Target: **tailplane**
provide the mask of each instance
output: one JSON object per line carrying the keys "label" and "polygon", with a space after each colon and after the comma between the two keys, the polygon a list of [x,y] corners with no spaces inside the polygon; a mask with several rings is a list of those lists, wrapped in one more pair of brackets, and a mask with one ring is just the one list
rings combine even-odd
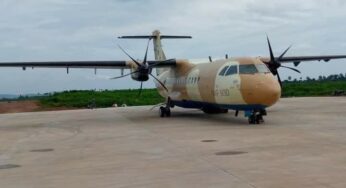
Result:
{"label": "tailplane", "polygon": [[[122,36],[117,38],[122,39],[146,39],[150,40],[153,39],[154,51],[155,56],[155,60],[160,61],[166,60],[166,57],[162,47],[161,39],[190,39],[193,37],[189,36],[183,36],[165,35],[161,35],[160,31],[158,30],[154,30],[156,31],[153,31],[152,35],[147,35],[129,36]],[[157,71],[157,75],[158,75],[170,68],[158,68]]]}

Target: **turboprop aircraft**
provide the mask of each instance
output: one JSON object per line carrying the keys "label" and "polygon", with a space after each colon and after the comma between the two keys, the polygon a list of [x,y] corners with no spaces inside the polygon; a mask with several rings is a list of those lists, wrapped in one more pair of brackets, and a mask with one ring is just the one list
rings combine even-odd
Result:
{"label": "turboprop aircraft", "polygon": [[[149,81],[149,77],[154,78],[157,87],[160,94],[166,99],[165,104],[160,107],[160,117],[171,117],[171,109],[175,106],[186,108],[195,108],[211,114],[218,113],[225,113],[229,110],[235,110],[236,117],[242,110],[248,119],[250,124],[259,124],[264,122],[263,116],[267,115],[266,109],[276,103],[281,96],[282,83],[278,70],[280,68],[287,68],[300,73],[300,71],[295,68],[284,66],[283,63],[292,63],[297,66],[304,61],[323,61],[327,62],[333,59],[337,59],[346,58],[346,55],[320,56],[305,56],[285,57],[285,55],[290,48],[287,48],[279,57],[275,57],[268,36],[267,39],[270,54],[270,58],[256,57],[228,58],[212,61],[211,57],[208,62],[196,64],[189,60],[167,59],[161,45],[161,39],[188,39],[193,37],[187,36],[179,36],[161,35],[159,31],[154,31],[152,35],[134,36],[124,36],[118,38],[125,39],[148,39],[148,42],[143,62],[136,60],[127,53],[124,49],[119,46],[122,51],[132,60],[128,61],[70,61],[58,62],[54,61],[46,62],[6,62],[0,63],[0,67],[21,67],[24,71],[27,67],[58,68],[66,68],[68,73],[70,68],[88,68],[95,69],[95,74],[97,69],[130,69],[130,73],[124,75],[122,70],[122,75],[111,79],[117,79],[129,76],[136,81],[141,82],[140,91],[142,90],[143,82]],[[152,39],[154,47],[155,61],[148,61],[148,47]],[[152,72],[153,68],[158,72],[155,76]]]}

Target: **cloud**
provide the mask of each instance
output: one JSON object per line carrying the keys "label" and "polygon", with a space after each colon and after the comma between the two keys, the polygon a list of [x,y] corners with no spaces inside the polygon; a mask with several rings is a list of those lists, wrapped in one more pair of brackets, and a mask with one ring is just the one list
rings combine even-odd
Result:
{"label": "cloud", "polygon": [[[217,2],[208,0],[181,0],[169,1],[149,0],[144,2],[137,0],[102,0],[98,1],[86,0],[2,0],[0,4],[0,61],[71,60],[104,60],[127,59],[125,55],[117,49],[116,44],[120,44],[130,52],[134,57],[142,59],[144,54],[145,41],[120,41],[115,38],[120,35],[148,34],[155,29],[159,29],[166,34],[184,34],[193,35],[193,40],[164,41],[164,47],[169,57],[190,58],[220,57],[227,53],[232,56],[264,56],[269,55],[265,39],[266,34],[270,35],[276,55],[280,53],[292,43],[293,47],[287,55],[304,55],[345,54],[346,30],[344,23],[346,2],[341,0],[292,0],[288,1],[266,0],[218,0]],[[138,87],[138,83],[128,79],[112,82],[99,79],[86,70],[72,71],[71,75],[67,76],[60,70],[36,70],[24,73],[18,70],[10,69],[0,69],[0,76],[7,81],[0,81],[0,93],[16,93],[20,92],[29,93],[79,88],[85,89]],[[339,73],[343,69],[342,60],[327,64],[317,63],[308,63],[301,66],[303,77],[309,76],[313,77],[319,74]],[[282,69],[283,77],[290,75],[300,76]],[[114,71],[105,71],[104,76],[114,76]],[[154,87],[151,82],[147,86]],[[41,84],[29,84],[38,82]]]}

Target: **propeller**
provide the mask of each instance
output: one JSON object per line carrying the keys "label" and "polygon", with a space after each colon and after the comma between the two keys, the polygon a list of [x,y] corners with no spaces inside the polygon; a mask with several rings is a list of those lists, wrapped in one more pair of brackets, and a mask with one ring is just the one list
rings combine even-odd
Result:
{"label": "propeller", "polygon": [[131,72],[131,73],[120,76],[111,78],[109,79],[113,80],[125,77],[129,76],[138,72],[139,71],[133,71],[135,72]]}
{"label": "propeller", "polygon": [[148,56],[148,52],[149,46],[151,39],[149,39],[147,45],[143,61],[141,62],[139,62],[136,60],[119,45],[118,46],[137,66],[136,70],[128,74],[112,78],[111,77],[112,80],[117,79],[123,78],[132,75],[139,75],[137,81],[140,81],[141,83],[138,96],[139,95],[140,96],[142,92],[143,88],[143,82],[148,80],[149,75],[150,76],[156,80],[168,93],[168,90],[164,83],[163,83],[155,76],[150,72],[152,72],[152,68],[162,63],[163,63],[175,60],[174,59],[170,59],[161,61],[158,61],[157,63],[150,65],[149,64],[147,60]]}
{"label": "propeller", "polygon": [[140,89],[138,95],[139,97],[141,95],[143,87],[143,82],[141,82]]}
{"label": "propeller", "polygon": [[281,61],[286,54],[289,50],[292,47],[290,46],[277,58],[275,58],[270,41],[268,36],[267,35],[267,39],[270,55],[270,62],[267,64],[270,70],[273,74],[273,75],[277,76],[279,82],[281,87],[282,87],[282,81],[280,76],[278,70],[280,67],[289,69],[294,71],[298,73],[302,73],[299,70],[291,67],[283,66],[281,63]]}

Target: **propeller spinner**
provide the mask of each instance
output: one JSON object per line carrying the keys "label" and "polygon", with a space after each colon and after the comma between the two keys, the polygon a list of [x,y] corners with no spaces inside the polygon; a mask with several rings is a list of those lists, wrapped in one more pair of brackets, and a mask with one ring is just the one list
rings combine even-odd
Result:
{"label": "propeller spinner", "polygon": [[279,82],[281,87],[282,87],[282,81],[279,73],[278,70],[280,67],[289,69],[294,71],[298,73],[302,73],[299,70],[291,67],[283,66],[281,63],[281,61],[282,59],[289,50],[292,47],[290,46],[278,57],[280,58],[275,58],[274,55],[270,41],[268,36],[267,35],[267,39],[270,55],[270,62],[266,65],[268,65],[268,67],[273,74],[273,75],[277,76]]}

